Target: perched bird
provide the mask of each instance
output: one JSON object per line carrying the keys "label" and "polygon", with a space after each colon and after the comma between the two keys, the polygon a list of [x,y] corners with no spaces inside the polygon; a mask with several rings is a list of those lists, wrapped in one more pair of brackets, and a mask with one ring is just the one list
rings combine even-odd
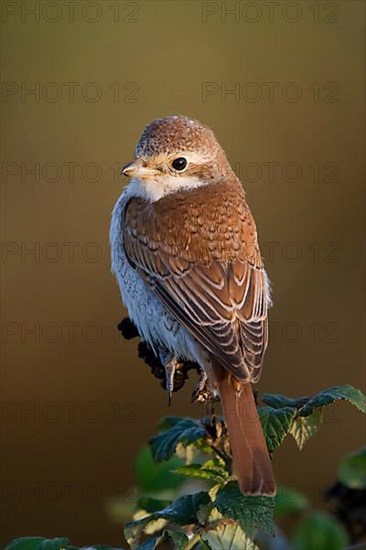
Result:
{"label": "perched bird", "polygon": [[122,173],[132,179],[116,203],[112,216],[110,236],[112,263],[129,316],[137,328],[140,335],[153,349],[165,367],[168,391],[172,391],[174,371],[181,359],[196,361],[203,370],[199,388],[207,384],[213,393],[219,394],[229,434],[234,469],[242,493],[274,495],[275,483],[271,464],[250,384],[257,382],[260,376],[268,338],[267,311],[270,304],[269,284],[260,254],[255,223],[245,199],[245,193],[213,131],[197,121],[184,116],[176,115],[154,120],[145,128],[136,146],[134,160],[122,168]]}

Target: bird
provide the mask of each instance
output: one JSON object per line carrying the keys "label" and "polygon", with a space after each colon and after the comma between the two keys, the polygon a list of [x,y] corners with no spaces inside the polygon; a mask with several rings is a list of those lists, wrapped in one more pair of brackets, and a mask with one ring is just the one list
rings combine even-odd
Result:
{"label": "bird", "polygon": [[275,478],[253,395],[252,384],[259,381],[268,340],[268,310],[271,305],[270,285],[260,252],[255,221],[247,204],[243,186],[231,167],[224,150],[209,127],[185,115],[172,115],[154,120],[145,127],[136,145],[133,160],[125,165],[120,172],[130,180],[113,208],[110,231],[111,268],[119,284],[122,300],[140,336],[160,359],[166,371],[166,389],[171,393],[174,383],[174,372],[182,360],[196,361],[202,370],[198,388],[208,387],[212,393],[220,398],[230,441],[233,467],[241,492],[246,495],[274,495],[276,490]]}

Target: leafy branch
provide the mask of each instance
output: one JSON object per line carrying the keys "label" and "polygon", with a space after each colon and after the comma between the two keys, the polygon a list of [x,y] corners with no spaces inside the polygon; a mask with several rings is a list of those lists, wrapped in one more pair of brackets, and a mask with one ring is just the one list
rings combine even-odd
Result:
{"label": "leafy branch", "polygon": [[[223,419],[215,419],[210,423],[209,419],[198,420],[171,416],[165,418],[159,425],[159,434],[151,438],[149,442],[153,458],[157,462],[170,459],[176,454],[190,460],[193,448],[200,461],[186,465],[175,470],[178,474],[205,481],[211,489],[198,493],[195,501],[189,500],[189,506],[185,513],[186,496],[182,497],[161,510],[150,513],[149,506],[145,506],[143,519],[138,519],[126,525],[125,536],[133,550],[137,548],[143,550],[144,546],[138,546],[138,542],[146,527],[160,519],[164,519],[163,533],[155,537],[154,548],[167,536],[172,538],[172,531],[197,537],[211,549],[244,548],[243,546],[228,546],[228,541],[241,536],[248,548],[256,548],[255,535],[259,527],[270,533],[274,532],[273,518],[274,506],[274,498],[262,496],[245,496],[240,493],[238,486],[231,474],[229,448],[225,425]],[[293,399],[278,395],[265,394],[262,398],[263,404],[258,409],[268,448],[271,453],[277,449],[288,435],[292,436],[300,449],[319,429],[322,422],[324,408],[340,400],[346,400],[363,412],[366,412],[365,397],[362,392],[348,385],[328,389],[312,397],[304,397]],[[213,542],[213,532],[220,541]],[[204,455],[209,455],[206,460],[202,461]],[[178,508],[179,519],[175,516]],[[197,544],[196,548],[206,548]],[[163,525],[158,524],[157,530]]]}
{"label": "leafy branch", "polygon": [[[153,550],[168,542],[176,550],[257,550],[261,548],[272,549],[278,528],[273,521],[290,510],[297,512],[307,509],[307,499],[297,495],[289,505],[288,493],[279,488],[276,497],[242,495],[231,470],[231,456],[226,427],[223,419],[212,416],[199,420],[168,415],[159,425],[159,433],[150,439],[149,446],[154,464],[167,464],[170,471],[162,469],[162,486],[167,486],[169,474],[199,484],[199,490],[192,494],[182,494],[176,498],[157,498],[149,493],[148,483],[144,488],[145,495],[138,500],[133,520],[125,524],[125,537],[132,550]],[[258,409],[268,448],[271,454],[281,445],[287,436],[293,437],[300,451],[309,439],[318,432],[323,420],[324,409],[339,401],[347,401],[362,412],[366,413],[366,397],[361,391],[349,385],[328,388],[312,397],[290,398],[280,395],[264,394]],[[323,512],[316,512],[307,516],[299,526],[288,547],[284,541],[282,548],[294,550],[304,550],[310,548],[340,550],[346,547],[349,541],[347,533],[340,523]],[[339,478],[351,490],[366,491],[366,453],[362,452],[345,458],[340,467]],[[75,550],[66,538],[44,539],[37,537],[30,537],[16,540],[9,544],[6,550]],[[107,550],[107,547],[95,546],[96,550]],[[157,488],[156,478],[152,485]],[[332,540],[332,546],[326,545]]]}

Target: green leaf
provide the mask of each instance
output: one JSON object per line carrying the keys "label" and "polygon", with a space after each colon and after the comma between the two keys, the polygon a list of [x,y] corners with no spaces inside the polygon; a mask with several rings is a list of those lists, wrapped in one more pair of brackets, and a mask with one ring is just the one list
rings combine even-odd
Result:
{"label": "green leaf", "polygon": [[149,540],[138,546],[138,550],[154,550],[159,542],[160,537],[153,537],[155,538],[150,538]]}
{"label": "green leaf", "polygon": [[309,507],[309,503],[305,496],[296,490],[291,487],[285,486],[277,486],[277,492],[275,496],[275,518],[282,518],[290,515],[305,511]]}
{"label": "green leaf", "polygon": [[262,400],[265,404],[277,409],[282,409],[288,407],[298,409],[300,416],[307,416],[311,414],[315,408],[327,406],[338,400],[346,400],[356,407],[362,412],[366,413],[366,397],[362,391],[350,385],[341,385],[324,390],[312,397],[289,398],[281,395],[273,394],[265,394],[262,396]]}
{"label": "green leaf", "polygon": [[173,524],[184,525],[188,525],[196,522],[198,520],[196,515],[201,505],[207,504],[210,500],[208,493],[204,492],[200,492],[192,495],[185,495],[181,497],[161,510],[155,512],[135,521],[126,524],[125,529],[125,538],[132,548],[136,548],[136,544],[142,532],[150,523],[161,519]]}
{"label": "green leaf", "polygon": [[239,549],[254,550],[258,550],[252,539],[253,537],[253,529],[246,529],[245,533],[240,525],[232,519],[223,517],[223,515],[214,507],[205,521],[205,527],[203,531],[201,531],[201,540],[205,542],[211,550],[235,550]]}
{"label": "green leaf", "polygon": [[359,452],[347,455],[342,460],[339,467],[338,478],[343,484],[352,489],[360,489],[358,490],[366,489],[366,447]]}
{"label": "green leaf", "polygon": [[274,530],[273,522],[274,504],[274,498],[262,495],[257,496],[247,495],[243,495],[240,491],[237,482],[231,481],[218,491],[216,498],[215,505],[220,513],[227,518],[231,518],[239,522],[245,532],[248,527],[260,527],[272,533]]}
{"label": "green leaf", "polygon": [[[132,550],[140,549],[139,542],[141,536],[146,528],[150,535],[152,532],[161,531],[165,526],[166,522],[158,519],[156,520],[153,518],[154,514],[149,514],[140,519],[127,523],[124,528],[124,535],[128,543]],[[152,526],[155,528],[153,529],[147,529]],[[153,540],[157,541],[156,536]],[[155,521],[157,525],[153,525]]]}
{"label": "green leaf", "polygon": [[287,407],[298,409],[305,405],[309,401],[310,397],[289,398],[280,394],[262,394],[261,400],[267,405],[273,408],[277,409],[281,409]]}
{"label": "green leaf", "polygon": [[327,406],[339,400],[346,400],[357,408],[362,412],[366,413],[366,397],[361,390],[357,389],[350,385],[343,385],[330,388],[321,392],[309,399],[307,403],[299,411],[302,416],[306,416],[311,414],[315,408]]}
{"label": "green leaf", "polygon": [[186,548],[187,544],[189,541],[189,539],[185,533],[178,531],[168,530],[164,532],[166,533],[173,542],[174,544],[174,550],[183,550]]}
{"label": "green leaf", "polygon": [[167,507],[171,504],[171,501],[163,500],[147,497],[143,497],[139,499],[137,504],[138,508],[143,510],[150,514],[161,510]]}
{"label": "green leaf", "polygon": [[149,442],[153,457],[156,462],[160,462],[169,459],[174,453],[178,444],[180,443],[186,446],[195,442],[205,437],[206,431],[200,423],[199,421],[188,418],[177,419],[176,417],[167,417],[160,426],[160,428],[166,430],[158,435],[151,438]]}
{"label": "green leaf", "polygon": [[296,413],[296,409],[288,407],[281,408],[275,408],[268,406],[261,408],[258,410],[266,440],[267,446],[269,451],[272,452],[279,447],[286,436],[290,428]]}
{"label": "green leaf", "polygon": [[322,411],[319,407],[318,409],[314,409],[313,413],[308,416],[303,417],[299,416],[295,418],[291,426],[289,431],[295,440],[299,449],[302,450],[305,444],[311,437],[317,433],[320,427],[322,420]]}
{"label": "green leaf", "polygon": [[210,498],[208,493],[202,491],[198,493],[189,495],[185,495],[179,498],[169,506],[158,513],[159,517],[166,519],[171,522],[181,525],[185,525],[193,523],[197,520],[196,514],[200,506],[210,503]]}
{"label": "green leaf", "polygon": [[182,460],[177,457],[171,457],[169,461],[157,464],[154,460],[150,448],[146,446],[139,451],[136,460],[135,465],[137,484],[141,492],[147,494],[159,491],[165,491],[169,489],[175,489],[179,487],[183,481],[183,478],[173,474],[172,471],[182,465]]}
{"label": "green leaf", "polygon": [[319,393],[312,397],[302,397],[294,399],[279,395],[263,394],[262,401],[268,406],[259,408],[259,412],[266,438],[268,447],[270,451],[275,450],[282,442],[288,432],[294,437],[298,446],[301,450],[306,442],[317,432],[320,426],[322,418],[321,409],[339,400],[347,400],[363,412],[366,412],[366,397],[360,390],[348,385],[344,385],[330,388]]}
{"label": "green leaf", "polygon": [[225,482],[228,476],[228,473],[225,469],[224,465],[220,463],[213,461],[209,461],[203,464],[193,464],[180,467],[173,471],[184,476],[190,477],[198,479],[205,479],[214,482]]}
{"label": "green leaf", "polygon": [[209,517],[212,513],[214,509],[214,505],[211,499],[212,497],[209,492],[210,497],[210,501],[206,504],[204,504],[200,505],[199,509],[196,514],[198,521],[199,524],[203,525],[207,522]]}
{"label": "green leaf", "polygon": [[192,420],[192,419],[188,417],[172,416],[164,416],[160,421],[158,425],[159,431],[166,431],[169,429],[174,427],[183,420]]}
{"label": "green leaf", "polygon": [[202,540],[206,542],[211,550],[259,550],[258,546],[246,535],[241,527],[236,523],[229,524],[223,524],[219,525],[214,529],[208,530],[201,534]]}
{"label": "green leaf", "polygon": [[68,538],[57,538],[49,539],[42,537],[23,537],[14,540],[9,543],[5,550],[60,550],[68,546],[69,542],[70,542]]}
{"label": "green leaf", "polygon": [[341,524],[324,512],[314,512],[305,519],[298,527],[292,540],[291,550],[308,550],[312,549],[321,550],[343,550],[349,543],[348,535]]}

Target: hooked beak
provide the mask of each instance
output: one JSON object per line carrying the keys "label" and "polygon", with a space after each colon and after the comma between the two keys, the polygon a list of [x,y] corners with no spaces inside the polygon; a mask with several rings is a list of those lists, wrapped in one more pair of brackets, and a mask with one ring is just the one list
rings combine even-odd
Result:
{"label": "hooked beak", "polygon": [[145,166],[140,159],[136,160],[128,163],[122,168],[120,173],[128,177],[137,177],[142,179],[151,177],[156,175],[157,173],[155,169]]}

